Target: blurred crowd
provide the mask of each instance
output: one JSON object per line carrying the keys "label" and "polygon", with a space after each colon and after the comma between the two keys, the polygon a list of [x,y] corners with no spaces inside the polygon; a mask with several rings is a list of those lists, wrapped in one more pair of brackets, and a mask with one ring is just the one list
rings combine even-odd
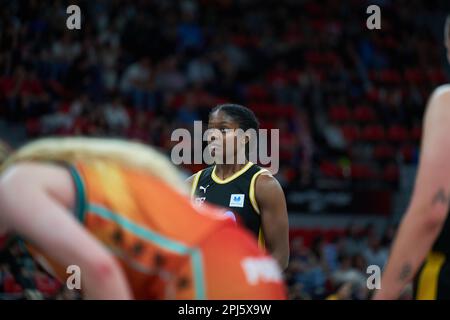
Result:
{"label": "blurred crowd", "polygon": [[[294,236],[291,242],[291,250],[290,263],[286,273],[286,280],[289,286],[289,295],[290,299],[308,300],[313,299],[368,300],[375,291],[368,288],[368,279],[371,284],[375,286],[375,280],[369,278],[374,272],[373,266],[377,266],[381,272],[387,263],[389,252],[396,230],[396,226],[390,225],[381,233],[371,224],[364,227],[356,225],[349,226],[346,230],[337,230],[327,234],[322,231],[313,232],[308,234]],[[401,299],[412,299],[412,287],[408,287],[403,293]]]}
{"label": "blurred crowd", "polygon": [[75,290],[69,290],[32,259],[27,248],[21,239],[14,237],[5,238],[0,235],[0,300],[69,300],[80,299],[79,292]]}
{"label": "blurred crowd", "polygon": [[350,186],[394,188],[398,185],[398,166],[415,160],[420,137],[421,118],[427,97],[434,87],[446,81],[448,76],[443,71],[442,20],[448,3],[444,1],[376,1],[382,8],[382,30],[368,30],[365,25],[368,2],[327,0],[320,4],[313,1],[288,0],[281,2],[262,2],[253,0],[107,1],[75,1],[81,8],[82,30],[67,30],[66,25],[68,0],[44,1],[3,1],[0,22],[0,115],[8,121],[25,124],[29,137],[53,134],[76,134],[126,137],[161,147],[168,152],[175,143],[169,140],[173,128],[191,127],[194,120],[207,120],[208,111],[217,103],[231,101],[251,107],[259,117],[263,128],[280,128],[281,169],[279,179],[285,188],[312,187],[330,180],[343,189]]}
{"label": "blurred crowd", "polygon": [[[414,0],[341,1],[335,0],[314,1],[300,0],[269,1],[245,0],[151,0],[40,1],[36,0],[1,1],[0,24],[0,119],[24,126],[29,139],[46,135],[78,135],[123,137],[153,145],[168,153],[175,142],[169,141],[173,129],[183,127],[191,129],[195,120],[207,121],[209,110],[218,103],[233,102],[245,105],[255,111],[263,128],[280,128],[280,171],[277,177],[286,191],[307,188],[384,188],[392,191],[399,187],[399,166],[417,161],[422,117],[427,98],[435,87],[447,81],[443,43],[443,21],[450,7],[447,0],[424,1]],[[319,237],[309,244],[297,237],[292,243],[292,258],[287,274],[293,298],[325,298],[338,289],[341,295],[363,300],[368,294],[361,286],[366,264],[384,265],[392,233],[391,228],[383,238],[350,230],[348,234],[325,241]],[[382,11],[382,30],[366,29],[366,7],[371,4],[380,4]],[[81,9],[81,30],[68,30],[66,7],[77,3]],[[20,291],[10,279],[11,271],[0,262],[0,288]],[[186,170],[196,171],[198,167],[186,165]]]}

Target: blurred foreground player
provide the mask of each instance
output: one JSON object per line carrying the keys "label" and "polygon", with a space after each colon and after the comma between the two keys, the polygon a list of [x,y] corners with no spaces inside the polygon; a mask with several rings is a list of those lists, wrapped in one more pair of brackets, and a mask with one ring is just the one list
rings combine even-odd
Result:
{"label": "blurred foreground player", "polygon": [[72,274],[65,273],[68,266],[77,265],[81,272],[81,289],[85,298],[98,299],[285,299],[285,290],[277,263],[259,250],[253,237],[210,207],[194,208],[187,196],[182,178],[168,160],[151,148],[139,144],[112,140],[77,138],[45,139],[27,145],[8,158],[2,169],[0,179],[0,234],[16,234],[24,238],[32,256],[63,282]]}
{"label": "blurred foreground player", "polygon": [[[450,85],[445,85],[436,89],[429,100],[425,116],[420,161],[413,194],[409,207],[404,217],[397,234],[386,269],[382,277],[381,288],[375,295],[374,299],[397,299],[406,285],[414,279],[414,297],[419,300],[450,299],[450,221],[448,217],[450,198]],[[450,16],[446,21],[445,34],[445,44],[447,48],[448,59],[450,62]]]}

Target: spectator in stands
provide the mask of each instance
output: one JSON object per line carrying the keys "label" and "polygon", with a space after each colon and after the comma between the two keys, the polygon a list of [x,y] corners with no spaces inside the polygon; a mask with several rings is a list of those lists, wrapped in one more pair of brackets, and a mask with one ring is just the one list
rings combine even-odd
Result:
{"label": "spectator in stands", "polygon": [[330,242],[325,244],[323,248],[323,251],[324,259],[328,268],[329,272],[333,273],[333,272],[337,270],[338,266],[338,260],[339,256],[343,253],[343,247],[344,243],[343,238],[339,237],[340,236],[336,236],[332,238]]}
{"label": "spectator in stands", "polygon": [[344,249],[345,254],[351,257],[357,254],[361,253],[365,246],[365,244],[362,237],[362,231],[360,227],[354,224],[348,227],[346,234]]}
{"label": "spectator in stands", "polygon": [[81,51],[81,44],[78,42],[73,40],[71,33],[67,30],[60,39],[56,39],[51,48],[51,53],[50,59],[52,67],[52,78],[60,78],[60,76],[66,72],[70,64],[76,57],[80,55]]}
{"label": "spectator in stands", "polygon": [[215,72],[212,63],[205,54],[199,57],[194,59],[188,64],[187,69],[187,76],[189,83],[203,86],[207,86],[209,84],[214,80],[215,76]]}
{"label": "spectator in stands", "polygon": [[297,283],[295,284],[289,288],[289,299],[292,300],[311,300],[312,298],[309,294],[304,291],[304,287],[301,283]]}
{"label": "spectator in stands", "polygon": [[352,266],[352,258],[346,255],[341,255],[339,258],[339,268],[333,273],[331,278],[334,285],[334,287],[339,287],[346,283],[351,283],[354,288],[359,288],[366,285],[366,275]]}
{"label": "spectator in stands", "polygon": [[130,125],[130,119],[128,114],[123,104],[122,105],[122,100],[120,96],[116,95],[112,99],[111,103],[107,103],[104,107],[103,111],[103,115],[105,119],[107,127],[110,133],[114,135],[123,135]]}
{"label": "spectator in stands", "polygon": [[178,66],[179,62],[177,56],[171,56],[161,62],[160,68],[156,71],[155,80],[155,86],[157,90],[160,90],[169,94],[182,92],[185,88],[187,83],[185,75],[180,71]]}
{"label": "spectator in stands", "polygon": [[183,127],[189,127],[193,126],[195,120],[196,121],[202,120],[201,119],[199,113],[197,112],[197,108],[195,104],[194,95],[192,94],[186,94],[184,104],[179,108],[176,117],[176,121]]}
{"label": "spectator in stands", "polygon": [[151,61],[149,57],[145,56],[129,66],[123,73],[120,83],[120,89],[123,94],[131,98],[134,106],[140,109],[149,110],[155,106],[154,100],[154,94],[152,82],[152,76]]}
{"label": "spectator in stands", "polygon": [[378,236],[373,235],[368,238],[368,246],[364,249],[362,253],[367,262],[368,265],[375,265],[383,269],[387,261],[388,257],[388,253],[387,249],[381,247],[381,242]]}

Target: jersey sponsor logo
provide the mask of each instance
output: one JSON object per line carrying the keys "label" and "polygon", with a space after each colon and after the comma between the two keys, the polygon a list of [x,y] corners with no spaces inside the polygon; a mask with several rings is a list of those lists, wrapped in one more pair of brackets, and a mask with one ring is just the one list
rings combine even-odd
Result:
{"label": "jersey sponsor logo", "polygon": [[203,190],[205,194],[207,189],[210,185],[205,186],[207,187],[201,186],[199,187],[201,191],[203,188]]}
{"label": "jersey sponsor logo", "polygon": [[205,202],[206,198],[207,197],[196,197],[195,200],[195,204],[197,205],[201,205]]}
{"label": "jersey sponsor logo", "polygon": [[230,207],[241,207],[241,209],[244,205],[245,194],[232,194],[230,198],[229,208]]}
{"label": "jersey sponsor logo", "polygon": [[282,282],[282,277],[280,269],[276,261],[270,257],[248,257],[241,261],[242,266],[248,283],[252,285],[256,285],[261,282]]}

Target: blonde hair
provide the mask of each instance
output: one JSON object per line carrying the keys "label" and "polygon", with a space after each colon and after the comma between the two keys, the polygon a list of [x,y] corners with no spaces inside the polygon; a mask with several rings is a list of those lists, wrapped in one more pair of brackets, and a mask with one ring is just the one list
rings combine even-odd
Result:
{"label": "blonde hair", "polygon": [[10,156],[3,165],[2,169],[19,162],[30,161],[43,161],[62,162],[72,164],[79,162],[88,163],[102,161],[112,162],[132,168],[142,170],[162,180],[175,189],[184,194],[188,195],[188,188],[181,174],[175,166],[161,153],[153,148],[140,143],[114,139],[93,138],[79,137],[71,137],[69,138],[47,138],[38,140],[25,145]]}

